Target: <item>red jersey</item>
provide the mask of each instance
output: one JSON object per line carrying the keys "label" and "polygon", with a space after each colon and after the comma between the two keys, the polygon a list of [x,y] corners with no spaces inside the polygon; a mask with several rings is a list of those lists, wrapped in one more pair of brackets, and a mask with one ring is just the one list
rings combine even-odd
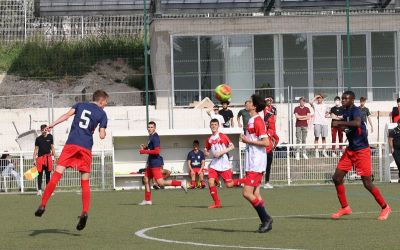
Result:
{"label": "red jersey", "polygon": [[265,106],[267,107],[263,110],[264,116],[264,121],[266,125],[266,129],[268,130],[271,129],[274,131],[276,131],[276,117],[277,113],[276,108],[272,105],[268,105],[270,106]]}

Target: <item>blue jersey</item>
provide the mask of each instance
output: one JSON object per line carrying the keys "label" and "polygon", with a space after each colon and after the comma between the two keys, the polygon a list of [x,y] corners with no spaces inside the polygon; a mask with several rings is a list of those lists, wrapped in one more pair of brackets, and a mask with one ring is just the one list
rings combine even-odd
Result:
{"label": "blue jersey", "polygon": [[80,146],[91,150],[93,145],[93,134],[98,124],[100,128],[106,128],[108,119],[106,114],[104,110],[94,103],[77,103],[71,108],[75,109],[75,114],[74,119],[72,123],[71,128],[66,144],[72,144]]}
{"label": "blue jersey", "polygon": [[[156,155],[151,155],[151,153],[148,157],[148,159],[147,163],[150,168],[153,167],[160,167],[164,164],[163,161],[162,157],[158,154]],[[153,150],[157,147],[160,147],[160,138],[158,134],[157,133],[153,133],[155,134],[149,135],[149,139],[147,147],[147,150]]]}
{"label": "blue jersey", "polygon": [[[361,122],[361,123],[360,127],[347,127],[345,130],[347,138],[349,142],[349,149],[353,151],[355,151],[369,147],[369,145],[367,137],[367,132],[365,123]],[[361,115],[360,108],[353,105],[352,107],[345,109],[343,116],[343,120],[348,122],[351,121],[355,120],[357,117],[361,119]]]}
{"label": "blue jersey", "polygon": [[187,160],[190,161],[191,167],[194,168],[201,168],[201,164],[204,159],[205,161],[205,157],[204,154],[200,149],[196,154],[193,150],[188,153]]}

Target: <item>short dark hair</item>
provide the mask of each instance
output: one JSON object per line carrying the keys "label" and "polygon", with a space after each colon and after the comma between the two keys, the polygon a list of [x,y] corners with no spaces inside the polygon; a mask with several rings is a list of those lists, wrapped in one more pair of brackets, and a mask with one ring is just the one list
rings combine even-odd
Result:
{"label": "short dark hair", "polygon": [[150,125],[154,125],[154,127],[156,127],[156,123],[153,121],[151,121],[147,124]]}
{"label": "short dark hair", "polygon": [[103,90],[96,90],[93,94],[92,101],[96,101],[95,102],[100,100],[102,98],[108,99],[107,98],[110,96]]}
{"label": "short dark hair", "polygon": [[219,109],[219,106],[218,105],[214,105],[213,108],[214,109]]}
{"label": "short dark hair", "polygon": [[259,96],[260,95],[253,94],[251,97],[253,105],[254,106],[256,107],[256,112],[261,112],[266,107],[266,103],[264,99]]}
{"label": "short dark hair", "polygon": [[367,98],[363,96],[361,97],[360,98],[360,102],[364,102],[368,99]]}
{"label": "short dark hair", "polygon": [[199,141],[197,139],[193,141],[193,145],[199,145]]}
{"label": "short dark hair", "polygon": [[210,124],[213,123],[218,123],[219,125],[219,120],[214,118],[215,119],[211,119]]}
{"label": "short dark hair", "polygon": [[46,124],[42,124],[40,127],[40,130],[44,130],[47,126]]}
{"label": "short dark hair", "polygon": [[225,104],[224,103],[228,105],[231,103],[228,101],[221,101],[221,104]]}
{"label": "short dark hair", "polygon": [[305,101],[307,100],[303,97],[301,97],[300,96],[299,101]]}
{"label": "short dark hair", "polygon": [[355,93],[352,91],[349,90],[342,93],[344,94],[341,95],[348,95],[352,97],[354,100],[355,98]]}
{"label": "short dark hair", "polygon": [[334,99],[334,101],[342,99],[338,96],[337,95]]}

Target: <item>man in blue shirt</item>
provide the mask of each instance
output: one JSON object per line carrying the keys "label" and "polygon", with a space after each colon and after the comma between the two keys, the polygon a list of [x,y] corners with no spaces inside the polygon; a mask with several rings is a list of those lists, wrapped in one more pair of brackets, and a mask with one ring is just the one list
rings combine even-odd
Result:
{"label": "man in blue shirt", "polygon": [[341,207],[338,212],[331,215],[334,220],[346,215],[353,213],[347,202],[343,180],[348,171],[351,171],[354,165],[358,175],[361,176],[364,186],[373,196],[382,209],[380,214],[377,219],[380,220],[386,220],[391,212],[391,209],[382,196],[378,188],[373,185],[371,178],[372,171],[371,152],[367,137],[367,135],[365,123],[362,122],[360,108],[354,105],[355,94],[351,91],[345,91],[342,96],[342,104],[344,108],[343,120],[336,120],[332,121],[332,126],[344,128],[349,144],[339,162],[333,176],[333,180],[336,188],[337,194]]}
{"label": "man in blue shirt", "polygon": [[201,187],[202,189],[206,187],[204,180],[204,176],[203,171],[205,164],[205,158],[204,153],[200,150],[199,149],[199,141],[194,139],[193,144],[193,150],[188,153],[187,158],[187,163],[191,179],[191,184],[190,188],[192,189],[196,188],[196,175],[198,175],[201,183]]}
{"label": "man in blue shirt", "polygon": [[170,186],[181,186],[184,191],[187,192],[187,185],[186,180],[181,181],[173,180],[164,180],[163,177],[161,168],[164,164],[162,157],[160,155],[161,150],[160,143],[160,138],[156,131],[156,122],[150,121],[147,126],[147,129],[149,134],[148,145],[141,144],[139,152],[141,154],[148,154],[147,164],[144,178],[145,190],[145,196],[143,201],[138,205],[152,205],[150,184],[150,180],[154,178],[159,187]]}
{"label": "man in blue shirt", "polygon": [[66,121],[69,117],[74,116],[70,132],[66,143],[58,160],[56,169],[45,189],[40,206],[35,213],[35,216],[41,217],[45,210],[45,207],[57,184],[61,178],[66,168],[76,168],[81,174],[82,202],[82,212],[77,226],[77,230],[82,230],[86,225],[90,203],[90,191],[89,180],[91,169],[91,162],[92,158],[91,151],[93,144],[93,134],[98,125],[99,127],[99,135],[100,139],[106,138],[107,116],[103,108],[107,105],[108,95],[104,90],[98,90],[93,93],[92,103],[77,103],[66,113],[50,124],[46,130],[48,132],[58,124]]}

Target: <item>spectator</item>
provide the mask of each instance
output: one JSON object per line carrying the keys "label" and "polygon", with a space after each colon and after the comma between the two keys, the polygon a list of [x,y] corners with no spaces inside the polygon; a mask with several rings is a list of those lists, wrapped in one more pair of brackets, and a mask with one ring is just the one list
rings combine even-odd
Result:
{"label": "spectator", "polygon": [[[296,125],[295,123],[296,131],[296,144],[300,145],[301,144],[306,144],[306,140],[308,131],[308,123],[310,119],[310,115],[311,113],[309,108],[305,106],[306,101],[304,97],[299,98],[299,106],[298,106],[294,109],[294,113],[296,118]],[[299,146],[297,149],[296,155],[296,159],[300,161],[300,151],[303,151],[302,155],[304,159],[308,159],[308,157],[306,153],[305,147]]]}
{"label": "spectator", "polygon": [[2,154],[1,158],[0,159],[0,169],[3,177],[13,175],[16,180],[18,188],[21,192],[21,178],[17,171],[16,170],[14,165],[10,160],[10,155],[8,154]]}
{"label": "spectator", "polygon": [[198,175],[201,184],[201,188],[205,188],[206,186],[204,180],[204,176],[203,171],[205,164],[205,157],[204,153],[200,150],[199,149],[199,141],[194,139],[193,144],[193,150],[188,153],[187,158],[187,164],[189,169],[189,173],[191,178],[191,184],[190,188],[192,189],[196,188],[196,175]]}
{"label": "spectator", "polygon": [[[321,94],[317,94],[313,99],[310,103],[310,104],[314,110],[314,133],[315,139],[314,143],[317,144],[319,143],[319,137],[323,138],[322,139],[322,144],[326,144],[326,138],[328,134],[328,121],[327,116],[329,116],[328,108],[325,104],[324,102],[324,98]],[[326,146],[323,145],[323,156],[327,158],[329,157],[326,151]],[[317,146],[316,144],[315,151],[315,158],[319,158],[318,144]]]}
{"label": "spectator", "polygon": [[392,122],[395,123],[397,123],[398,120],[400,120],[400,98],[397,98],[397,106],[395,107],[393,107],[391,114],[390,112]]}
{"label": "spectator", "polygon": [[269,129],[267,129],[267,134],[269,137],[270,142],[268,147],[266,148],[267,156],[267,161],[265,174],[264,179],[265,177],[265,183],[263,187],[263,188],[268,189],[272,189],[273,187],[270,183],[270,177],[271,169],[273,158],[273,152],[276,146],[279,142],[279,138],[275,130]]}
{"label": "spectator", "polygon": [[[246,129],[249,119],[250,119],[250,115],[248,111],[244,108],[238,112],[237,119],[238,125],[241,129],[242,127],[245,134],[246,131]],[[241,124],[240,119],[241,117],[244,125]],[[246,103],[249,101],[246,101],[245,104],[246,106]]]}
{"label": "spectator", "polygon": [[263,109],[264,117],[264,121],[266,125],[266,127],[271,129],[275,131],[276,129],[276,121],[277,111],[276,107],[271,104],[273,103],[273,99],[272,97],[268,97],[264,100],[266,101],[266,106],[264,110]]}
{"label": "spectator", "polygon": [[399,177],[398,181],[400,184],[400,118],[397,122],[397,127],[392,130],[389,131],[389,141],[390,151],[394,159],[396,164],[399,171],[398,175]]}
{"label": "spectator", "polygon": [[43,172],[45,172],[46,185],[49,183],[53,166],[53,158],[55,154],[55,151],[53,143],[53,136],[49,133],[47,129],[47,125],[44,124],[40,126],[42,134],[36,138],[34,151],[33,158],[35,160],[35,164],[39,173],[37,181],[37,195],[42,197],[42,190]]}
{"label": "spectator", "polygon": [[221,102],[222,106],[222,108],[223,109],[219,110],[219,113],[224,119],[223,127],[225,128],[234,127],[233,116],[234,118],[233,112],[229,109],[228,108],[229,102],[227,101],[223,101],[225,102]]}
{"label": "spectator", "polygon": [[[344,109],[341,104],[341,100],[339,96],[334,97],[335,106],[330,109],[330,116],[332,119],[331,127],[332,139],[332,144],[333,142],[332,148],[333,152],[332,153],[332,157],[337,157],[337,155],[334,151],[336,150],[336,144],[335,146],[337,136],[338,136],[339,142],[340,144],[343,143],[343,136],[344,132],[343,128],[339,127],[333,126],[333,121],[338,120],[342,120],[343,118]],[[343,145],[339,145],[339,149],[342,150],[343,146]]]}
{"label": "spectator", "polygon": [[[365,106],[367,98],[363,97],[361,97],[360,100],[360,106],[361,118],[362,122],[364,122],[367,128],[367,125],[369,122],[371,133],[373,133],[373,125],[371,119],[371,114],[368,107]],[[368,135],[368,130],[367,133]]]}
{"label": "spectator", "polygon": [[213,113],[211,113],[211,110],[208,110],[207,113],[210,117],[212,119],[217,119],[219,122],[219,127],[222,128],[225,121],[223,116],[219,114],[219,109],[218,105],[215,105],[213,108]]}

